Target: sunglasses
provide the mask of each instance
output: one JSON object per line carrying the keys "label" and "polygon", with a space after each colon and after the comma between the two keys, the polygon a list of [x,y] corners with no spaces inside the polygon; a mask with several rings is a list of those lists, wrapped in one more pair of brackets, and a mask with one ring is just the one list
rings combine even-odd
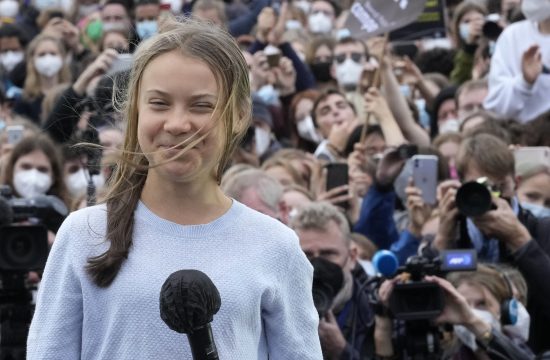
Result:
{"label": "sunglasses", "polygon": [[[357,52],[353,52],[349,54],[351,58],[354,62],[359,63],[362,59],[364,55],[364,54]],[[348,54],[338,54],[340,55],[335,55],[334,58],[338,64],[341,64],[347,59],[348,55]]]}

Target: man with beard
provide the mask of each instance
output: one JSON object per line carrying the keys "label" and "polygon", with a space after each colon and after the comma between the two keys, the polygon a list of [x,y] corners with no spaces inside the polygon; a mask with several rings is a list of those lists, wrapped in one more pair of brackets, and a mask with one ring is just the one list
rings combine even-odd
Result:
{"label": "man with beard", "polygon": [[357,250],[350,247],[350,228],[345,216],[333,205],[326,203],[319,202],[307,205],[292,219],[291,226],[296,232],[299,237],[301,248],[309,259],[320,257],[341,267],[344,275],[344,283],[342,288],[334,298],[331,309],[320,318],[319,333],[325,359],[353,359],[357,360],[370,358],[374,355],[373,346],[373,313],[368,301],[368,297],[363,286],[368,277],[362,268],[357,262]]}

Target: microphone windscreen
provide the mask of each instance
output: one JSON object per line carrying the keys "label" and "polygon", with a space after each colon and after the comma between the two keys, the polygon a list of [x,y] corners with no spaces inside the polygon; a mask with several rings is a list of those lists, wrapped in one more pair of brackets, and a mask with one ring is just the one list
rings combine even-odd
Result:
{"label": "microphone windscreen", "polygon": [[0,226],[5,226],[10,225],[13,221],[13,212],[9,203],[9,202],[4,199],[4,198],[0,197]]}
{"label": "microphone windscreen", "polygon": [[180,333],[191,334],[197,329],[205,325],[213,320],[213,315],[217,313],[221,305],[221,299],[218,290],[209,277],[201,271],[195,270],[181,270],[173,273],[168,277],[162,287],[160,295],[160,314],[162,319],[171,329]]}
{"label": "microphone windscreen", "polygon": [[399,266],[397,257],[394,253],[388,250],[378,250],[373,257],[372,262],[377,272],[381,274],[386,277],[390,277],[395,274]]}

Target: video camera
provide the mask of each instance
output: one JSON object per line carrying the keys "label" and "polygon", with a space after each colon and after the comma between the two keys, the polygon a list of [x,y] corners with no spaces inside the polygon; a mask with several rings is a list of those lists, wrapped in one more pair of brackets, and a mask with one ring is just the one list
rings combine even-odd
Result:
{"label": "video camera", "polygon": [[[444,308],[443,292],[436,283],[423,280],[426,275],[442,276],[449,272],[460,271],[475,271],[477,267],[477,255],[475,250],[449,250],[441,252],[439,258],[431,259],[420,256],[413,256],[408,259],[405,265],[397,268],[395,259],[395,270],[391,271],[390,265],[385,265],[383,275],[390,277],[404,273],[408,274],[408,281],[396,284],[390,298],[390,311],[395,319],[406,320],[412,320],[431,319],[437,317]],[[373,259],[375,266],[379,269],[381,261],[394,261],[394,254],[386,250],[378,252]],[[390,256],[390,260],[381,258]]]}
{"label": "video camera", "polygon": [[0,360],[9,359],[25,359],[25,349],[28,330],[34,309],[32,292],[33,288],[26,283],[26,274],[30,271],[44,269],[49,252],[47,230],[57,231],[68,212],[67,208],[61,200],[53,196],[44,196],[28,199],[11,198],[11,188],[3,186],[0,190]]}
{"label": "video camera", "polygon": [[[432,324],[432,320],[441,314],[445,306],[443,291],[438,284],[424,280],[427,275],[443,276],[447,273],[457,271],[474,271],[477,267],[477,255],[475,250],[453,250],[441,251],[439,258],[431,259],[420,256],[413,256],[408,259],[405,265],[398,267],[397,257],[389,251],[383,250],[377,252],[373,258],[373,263],[378,272],[388,278],[401,274],[405,281],[395,284],[389,300],[389,311],[393,318],[404,323],[404,331],[400,332],[397,343],[404,352],[403,358],[419,356],[424,359],[438,359],[440,350],[439,341],[441,334],[438,327]],[[370,290],[377,295],[378,287]],[[382,304],[373,304],[377,307]],[[377,287],[382,282],[378,282]]]}

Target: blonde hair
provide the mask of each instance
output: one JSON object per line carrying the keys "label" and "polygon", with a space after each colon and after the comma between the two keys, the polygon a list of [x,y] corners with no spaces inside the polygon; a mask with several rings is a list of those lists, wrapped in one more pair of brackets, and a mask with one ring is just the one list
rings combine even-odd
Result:
{"label": "blonde hair", "polygon": [[51,35],[45,34],[40,34],[32,40],[28,47],[26,57],[27,64],[26,65],[27,73],[24,84],[23,96],[27,99],[33,100],[43,94],[41,89],[40,76],[35,67],[34,62],[34,55],[39,44],[45,41],[50,41],[56,44],[63,62],[63,66],[62,67],[57,75],[58,79],[58,83],[69,83],[71,80],[71,75],[69,65],[65,62],[66,54],[67,54],[63,43],[57,38]]}
{"label": "blonde hair", "polygon": [[[102,287],[108,287],[116,276],[123,262],[127,257],[132,243],[133,213],[138,203],[147,174],[147,169],[163,164],[150,164],[141,149],[137,139],[139,91],[142,77],[147,66],[156,58],[172,51],[178,51],[184,56],[197,59],[205,63],[214,75],[218,90],[218,100],[213,115],[222,125],[224,134],[222,141],[223,149],[218,156],[218,165],[214,175],[219,183],[224,170],[229,163],[233,152],[240,142],[250,124],[251,118],[251,105],[248,69],[242,53],[233,38],[221,28],[187,18],[179,20],[168,18],[162,24],[160,33],[141,43],[134,54],[134,61],[127,87],[126,97],[122,97],[118,90],[114,90],[113,99],[117,107],[121,107],[127,123],[121,155],[111,179],[106,199],[108,215],[106,236],[110,243],[110,248],[104,253],[88,260],[87,269],[96,284]],[[178,156],[182,155],[209,134],[201,135],[198,139],[196,133],[185,145]]]}

